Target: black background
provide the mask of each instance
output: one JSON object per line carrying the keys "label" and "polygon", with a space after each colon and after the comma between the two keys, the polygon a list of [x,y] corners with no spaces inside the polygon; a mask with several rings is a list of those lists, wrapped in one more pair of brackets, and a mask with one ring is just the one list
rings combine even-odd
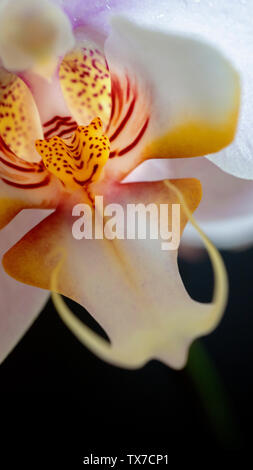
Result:
{"label": "black background", "polygon": [[[135,451],[139,453],[149,452],[176,453],[178,459],[191,453],[196,457],[203,451],[206,460],[220,452],[230,455],[251,449],[252,404],[253,390],[252,358],[253,348],[252,294],[253,288],[252,281],[253,249],[236,253],[222,252],[229,275],[230,283],[230,297],[225,316],[216,331],[201,341],[214,363],[224,385],[238,435],[223,441],[211,425],[196,388],[187,369],[179,372],[172,370],[160,363],[153,361],[140,370],[128,371],[109,366],[95,357],[79,343],[62,323],[50,301],[34,325],[0,368],[0,378],[2,397],[2,410],[6,418],[3,428],[6,446],[11,443],[11,450],[7,452],[8,462],[28,463],[32,452],[36,462],[49,466],[55,462],[57,468],[62,468],[62,464],[69,462],[68,468],[81,468],[82,457],[91,453],[98,455],[122,455]],[[197,262],[179,261],[180,269],[186,287],[193,297],[201,301],[211,301],[213,282],[209,259],[203,258]],[[88,325],[95,326],[88,314],[72,305]]]}

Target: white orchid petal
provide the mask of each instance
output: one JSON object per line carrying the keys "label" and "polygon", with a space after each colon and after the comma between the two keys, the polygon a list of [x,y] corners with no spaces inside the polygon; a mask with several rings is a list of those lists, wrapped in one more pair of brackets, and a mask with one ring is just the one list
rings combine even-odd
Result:
{"label": "white orchid petal", "polygon": [[253,143],[252,139],[253,117],[252,107],[253,91],[253,57],[252,53],[253,43],[252,17],[253,13],[253,0],[247,0],[236,1],[226,0],[199,1],[193,0],[160,0],[156,2],[146,0],[144,9],[134,1],[124,7],[124,13],[139,22],[150,26],[155,25],[166,31],[172,31],[183,34],[196,34],[222,50],[235,65],[240,75],[242,93],[241,108],[238,128],[234,142],[227,148],[208,158],[224,171],[240,178],[253,179]]}
{"label": "white orchid petal", "polygon": [[[120,76],[125,74],[133,78],[133,82],[137,81],[137,103],[139,95],[146,99],[150,120],[139,151],[141,155],[140,159],[153,158],[185,157],[202,155],[219,150],[230,143],[233,139],[236,128],[239,104],[239,83],[238,76],[233,67],[221,52],[206,42],[192,36],[161,32],[139,26],[121,17],[115,17],[112,22],[112,32],[105,44],[106,58],[112,71],[119,69]],[[120,166],[121,157],[113,164]],[[140,112],[146,113],[146,108],[142,106]],[[125,154],[124,160],[128,158]]]}
{"label": "white orchid petal", "polygon": [[[251,246],[253,242],[253,219],[252,210],[253,188],[253,182],[230,175],[216,166],[205,158],[201,159],[175,159],[165,160],[159,159],[147,161],[135,169],[123,182],[150,181],[156,181],[165,178],[188,178],[195,177],[200,180],[203,188],[203,194],[201,202],[195,213],[195,217],[197,221],[211,240],[220,248],[229,249],[241,248]],[[182,240],[182,245],[200,247],[200,239],[190,225],[187,225]]]}
{"label": "white orchid petal", "polygon": [[[46,291],[22,284],[9,277],[4,271],[2,266],[0,266],[1,299],[0,320],[0,361],[1,363],[15,346],[35,319],[42,309],[48,298],[48,292]],[[39,211],[31,210],[17,216],[16,219],[0,232],[0,252],[1,256],[24,234],[49,214],[49,211]]]}

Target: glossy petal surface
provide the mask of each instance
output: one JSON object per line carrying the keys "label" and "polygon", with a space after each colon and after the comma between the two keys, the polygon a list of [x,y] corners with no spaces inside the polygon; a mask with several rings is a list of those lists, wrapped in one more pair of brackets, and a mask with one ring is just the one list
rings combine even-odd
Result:
{"label": "glossy petal surface", "polygon": [[[195,213],[195,217],[202,228],[215,245],[222,249],[238,249],[251,246],[253,242],[253,218],[252,214],[253,182],[249,181],[230,175],[223,171],[214,164],[203,157],[203,159],[162,160],[148,161],[144,163],[127,177],[125,181],[151,181],[160,180],[165,177],[169,178],[196,177],[200,180],[203,188],[203,194],[201,202]],[[202,246],[200,239],[190,225],[187,224],[182,241],[183,245],[199,247]]]}
{"label": "glossy petal surface", "polygon": [[[188,36],[165,33],[138,26],[122,18],[114,18],[112,25],[113,31],[106,42],[105,50],[110,70],[114,73],[118,70],[119,76],[126,74],[137,90],[136,105],[137,113],[148,114],[150,118],[144,134],[137,145],[130,146],[129,151],[124,153],[124,158],[115,158],[113,162],[116,172],[119,167],[131,168],[138,152],[140,161],[150,158],[164,158],[201,156],[211,152],[216,152],[231,142],[235,133],[238,114],[240,93],[238,76],[231,64],[219,51],[201,40]],[[126,116],[123,112],[118,124],[123,134],[124,127],[121,122]],[[145,104],[138,109],[138,100],[140,96]],[[125,143],[125,147],[135,141],[136,135],[133,134],[132,141]],[[134,110],[129,120],[136,120]],[[118,156],[122,156],[119,148]]]}
{"label": "glossy petal surface", "polygon": [[[40,312],[47,300],[49,295],[46,291],[22,284],[16,281],[5,273],[1,264],[0,271],[1,297],[0,320],[0,362],[2,362],[8,354],[15,346]],[[0,232],[0,250],[1,256],[24,234],[46,216],[49,212],[27,211],[19,216],[7,227]]]}

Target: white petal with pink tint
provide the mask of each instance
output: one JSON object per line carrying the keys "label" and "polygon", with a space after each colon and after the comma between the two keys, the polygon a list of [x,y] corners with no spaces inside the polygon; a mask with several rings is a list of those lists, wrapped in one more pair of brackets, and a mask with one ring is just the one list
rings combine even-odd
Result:
{"label": "white petal with pink tint", "polygon": [[185,157],[202,155],[219,150],[230,143],[234,136],[237,120],[239,101],[239,82],[237,73],[225,56],[217,49],[208,43],[191,35],[173,34],[139,26],[121,17],[115,17],[112,21],[112,32],[105,44],[106,57],[110,68],[127,73],[138,81],[140,90],[150,103],[150,123],[143,142],[145,158],[158,157]]}
{"label": "white petal with pink tint", "polygon": [[39,112],[42,124],[46,121],[50,120],[54,116],[58,114],[64,116],[69,115],[69,111],[63,97],[60,86],[58,73],[56,72],[49,82],[33,73],[29,71],[22,74],[22,77],[28,85],[33,96]]}
{"label": "white petal with pink tint", "polygon": [[[5,358],[15,346],[40,312],[45,304],[49,296],[47,291],[22,284],[16,281],[5,273],[1,264],[0,269],[0,301],[1,305],[0,310],[0,362],[4,360]],[[28,210],[18,216],[6,227],[0,233],[0,253],[1,257],[16,241],[30,229],[44,218],[50,212],[46,211],[40,211]]]}
{"label": "white petal with pink tint", "polygon": [[[153,181],[168,178],[172,178],[195,177],[199,179],[203,188],[203,194],[201,202],[195,213],[195,217],[201,227],[209,237],[219,248],[230,249],[238,249],[252,246],[253,242],[253,182],[232,176],[223,171],[205,158],[197,158],[195,159],[185,159],[155,160],[145,162],[141,165],[125,179],[126,182],[135,181]],[[190,225],[187,225],[182,240],[182,245],[193,246],[202,246],[199,238]]]}
{"label": "white petal with pink tint", "polygon": [[155,2],[148,0],[144,9],[133,1],[131,10],[127,4],[124,12],[138,21],[161,27],[164,31],[173,31],[183,34],[196,34],[223,50],[235,65],[241,77],[242,101],[238,130],[235,140],[231,145],[222,151],[208,158],[223,170],[237,177],[248,179],[253,179],[253,140],[252,136],[253,120],[252,104],[253,98],[253,30],[252,26],[253,0],[240,0],[236,1],[226,0],[197,1],[193,0],[160,0]]}

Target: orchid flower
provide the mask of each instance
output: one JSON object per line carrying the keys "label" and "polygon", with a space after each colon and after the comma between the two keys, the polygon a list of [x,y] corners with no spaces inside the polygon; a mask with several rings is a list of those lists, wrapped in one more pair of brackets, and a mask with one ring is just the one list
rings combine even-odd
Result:
{"label": "orchid flower", "polygon": [[[0,209],[0,224],[2,231],[3,266],[9,277],[2,273],[1,354],[3,360],[34,319],[45,302],[52,285],[57,292],[76,301],[87,309],[108,334],[111,346],[70,316],[59,297],[54,297],[64,319],[77,336],[97,354],[112,363],[127,367],[138,367],[154,357],[177,369],[186,363],[188,347],[194,339],[209,332],[217,325],[224,302],[218,307],[199,303],[190,298],[184,287],[177,267],[177,250],[161,251],[160,240],[75,240],[72,235],[72,209],[75,204],[84,202],[93,207],[95,195],[102,195],[106,203],[117,203],[124,207],[130,203],[181,204],[181,233],[189,218],[201,200],[201,184],[195,177],[151,182],[125,182],[125,178],[147,160],[178,158],[178,166],[182,158],[199,157],[221,150],[232,142],[236,130],[240,99],[240,86],[237,72],[223,53],[207,42],[189,35],[165,32],[139,25],[121,16],[112,17],[110,32],[106,39],[84,24],[72,29],[68,18],[57,2],[5,1],[0,22],[0,54],[2,61],[0,76]],[[39,41],[31,43],[34,26],[25,27],[28,12],[39,33]],[[38,224],[37,209],[55,210]],[[214,258],[218,255],[202,235]],[[1,19],[12,28],[1,29]],[[221,266],[217,275],[219,280],[222,275]]]}
{"label": "orchid flower", "polygon": [[[240,74],[242,92],[240,114],[237,132],[234,141],[224,149],[216,153],[200,159],[174,159],[149,161],[145,163],[131,175],[128,181],[133,181],[137,178],[143,180],[155,180],[167,177],[172,178],[196,177],[201,181],[203,192],[201,203],[195,213],[196,219],[204,231],[219,248],[239,250],[252,246],[253,234],[252,200],[253,192],[252,128],[253,124],[252,105],[253,61],[251,52],[253,44],[252,24],[253,0],[241,0],[235,3],[228,0],[173,0],[156,2],[147,2],[145,10],[141,8],[141,2],[125,8],[131,16],[148,23],[151,21],[163,29],[186,34],[196,34],[224,51],[233,62]],[[202,242],[191,225],[187,224],[181,243],[182,253],[192,253],[191,259],[194,260],[194,247],[199,250]]]}

